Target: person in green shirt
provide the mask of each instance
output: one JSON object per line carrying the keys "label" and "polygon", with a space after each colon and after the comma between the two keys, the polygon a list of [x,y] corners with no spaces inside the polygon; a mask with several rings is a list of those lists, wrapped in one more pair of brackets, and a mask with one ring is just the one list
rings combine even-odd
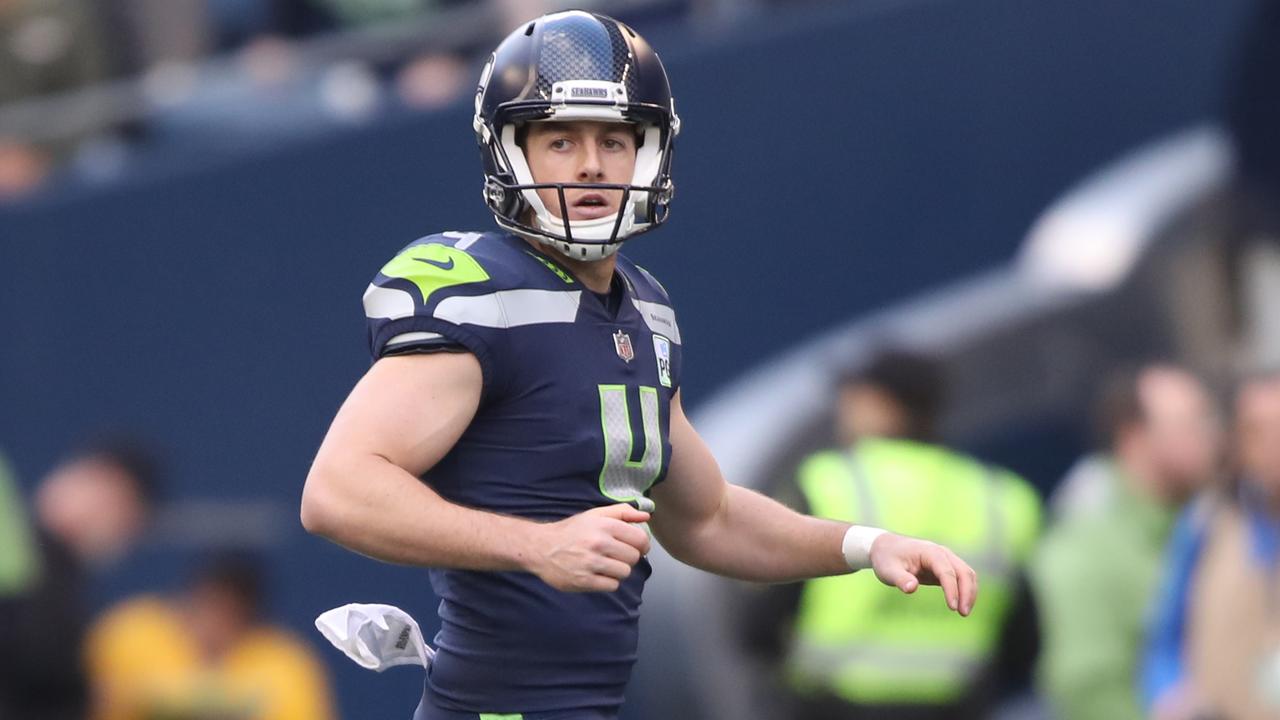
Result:
{"label": "person in green shirt", "polygon": [[1213,400],[1201,381],[1187,370],[1169,365],[1151,365],[1115,376],[1103,391],[1098,418],[1110,452],[1085,458],[1069,474],[1051,500],[1052,523],[1030,565],[1032,587],[1040,614],[1043,639],[1037,681],[1059,720],[1138,720],[1142,718],[1137,676],[1146,615],[1156,591],[1163,552],[1181,505],[1216,476],[1221,462],[1222,443],[1219,418]]}

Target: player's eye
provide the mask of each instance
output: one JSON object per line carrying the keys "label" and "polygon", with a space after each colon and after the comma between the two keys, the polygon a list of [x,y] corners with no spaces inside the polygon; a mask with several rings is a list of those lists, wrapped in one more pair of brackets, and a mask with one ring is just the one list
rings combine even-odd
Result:
{"label": "player's eye", "polygon": [[568,148],[570,141],[566,138],[555,138],[550,142],[549,147],[555,150],[562,150]]}
{"label": "player's eye", "polygon": [[627,146],[625,142],[617,138],[611,137],[606,139],[602,142],[606,149],[613,150],[621,150],[626,149]]}

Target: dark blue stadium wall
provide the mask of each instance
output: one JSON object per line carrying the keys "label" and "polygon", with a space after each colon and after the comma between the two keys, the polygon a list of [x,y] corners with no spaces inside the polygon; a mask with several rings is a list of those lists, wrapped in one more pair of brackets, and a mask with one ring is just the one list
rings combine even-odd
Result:
{"label": "dark blue stadium wall", "polygon": [[[1214,115],[1244,2],[1071,0],[1031,3],[1008,0],[893,2],[870,0],[827,9],[803,5],[721,37],[675,28],[647,28],[667,59],[685,128],[676,158],[677,196],[670,226],[629,246],[627,251],[663,279],[677,303],[687,344],[686,402],[692,405],[734,374],[833,323],[1009,258],[1035,214],[1074,180],[1137,143]],[[192,150],[179,169],[171,163],[109,188],[80,189],[0,213],[0,306],[6,326],[0,345],[0,440],[29,484],[68,443],[98,428],[131,427],[171,449],[172,497],[264,498],[278,502],[291,529],[272,551],[274,611],[302,632],[322,609],[351,600],[400,603],[432,626],[433,603],[422,572],[376,564],[304,535],[292,515],[310,459],[335,409],[368,363],[359,298],[372,273],[404,242],[430,231],[487,227],[466,106],[429,116],[405,116],[260,153],[216,158]],[[407,718],[421,679],[409,670],[371,676],[328,651],[347,718]],[[186,553],[153,546],[128,577],[132,586],[169,586]]]}

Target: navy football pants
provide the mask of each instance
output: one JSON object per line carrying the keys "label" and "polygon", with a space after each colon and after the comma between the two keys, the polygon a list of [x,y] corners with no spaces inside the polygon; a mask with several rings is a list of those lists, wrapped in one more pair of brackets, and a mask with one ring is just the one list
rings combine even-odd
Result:
{"label": "navy football pants", "polygon": [[584,709],[567,711],[512,714],[487,713],[481,714],[444,709],[435,704],[429,686],[424,686],[423,696],[412,720],[616,720],[618,713],[617,709],[602,710],[598,709]]}

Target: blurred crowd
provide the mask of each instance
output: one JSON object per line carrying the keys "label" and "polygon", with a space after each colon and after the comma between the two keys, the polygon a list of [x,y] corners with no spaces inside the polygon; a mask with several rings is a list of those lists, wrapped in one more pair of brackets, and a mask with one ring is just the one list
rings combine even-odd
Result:
{"label": "blurred crowd", "polygon": [[[69,164],[80,162],[83,174],[107,173],[122,151],[155,130],[152,115],[190,104],[194,122],[218,123],[227,112],[251,115],[255,104],[272,95],[283,115],[305,116],[317,102],[323,115],[341,120],[366,118],[375,111],[383,93],[396,105],[414,109],[436,109],[464,98],[473,89],[476,58],[526,19],[562,8],[607,6],[605,2],[570,3],[563,0],[0,0],[0,201],[29,194]],[[653,6],[664,12],[679,12],[689,1],[652,0],[627,4],[628,11]]]}
{"label": "blurred crowd", "polygon": [[176,593],[158,588],[96,607],[97,588],[146,537],[153,524],[161,482],[159,466],[151,450],[135,441],[112,440],[94,443],[71,453],[37,483],[29,503],[20,496],[12,474],[0,467],[0,643],[0,717],[10,720],[324,720],[337,717],[326,671],[307,644],[271,623],[265,613],[267,578],[260,558],[242,549],[215,549],[191,564]]}
{"label": "blurred crowd", "polygon": [[774,666],[785,717],[808,720],[869,718],[920,719],[1011,717],[1071,720],[1264,720],[1280,713],[1280,371],[1249,374],[1224,393],[1213,392],[1195,372],[1165,361],[1115,371],[1098,387],[1095,451],[1080,459],[1043,504],[1032,486],[1012,472],[944,446],[934,431],[947,394],[941,366],[925,356],[890,349],[851,370],[836,384],[835,447],[810,456],[774,491],[781,500],[806,512],[851,522],[881,526],[946,543],[980,571],[983,599],[971,617],[963,620],[932,604],[912,601],[863,573],[753,592],[740,632],[748,650]]}
{"label": "blurred crowd", "polygon": [[[1230,388],[1212,388],[1193,371],[1168,361],[1113,370],[1096,389],[1096,450],[1081,458],[1045,500],[1018,474],[947,446],[936,433],[949,396],[941,366],[928,356],[888,348],[836,380],[835,446],[810,456],[773,492],[792,507],[817,515],[879,526],[949,544],[981,572],[982,600],[970,618],[957,618],[938,603],[915,602],[864,573],[769,588],[753,594],[739,635],[746,650],[774,666],[785,718],[983,719],[1024,702],[1016,718],[1200,720],[1260,720],[1280,714],[1280,370],[1246,374]],[[93,588],[147,537],[161,494],[161,470],[151,450],[134,442],[106,441],[69,453],[22,498],[10,473],[0,470],[0,669],[0,718],[30,720],[321,720],[337,716],[326,669],[309,644],[270,621],[265,598],[269,580],[260,558],[244,550],[215,549],[190,564],[175,593],[158,588],[95,608]]]}

